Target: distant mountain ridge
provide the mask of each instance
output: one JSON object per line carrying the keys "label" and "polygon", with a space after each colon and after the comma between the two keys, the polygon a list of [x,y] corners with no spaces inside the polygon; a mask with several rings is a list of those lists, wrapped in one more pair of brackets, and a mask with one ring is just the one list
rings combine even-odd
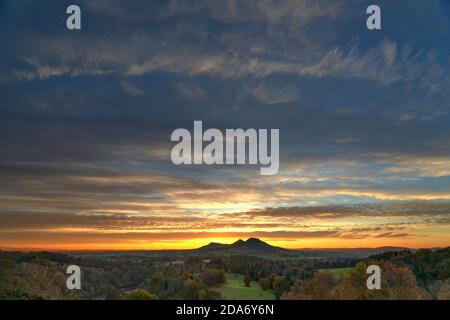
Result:
{"label": "distant mountain ridge", "polygon": [[212,242],[205,246],[199,248],[196,250],[205,252],[212,251],[230,251],[234,253],[279,253],[286,252],[289,250],[279,247],[270,245],[267,243],[257,238],[250,238],[244,241],[240,239],[235,242],[231,244],[224,244]]}
{"label": "distant mountain ridge", "polygon": [[[78,250],[44,250],[52,252],[62,252],[83,255],[102,254],[114,256],[122,254],[144,254],[148,253],[167,254],[202,254],[222,255],[220,254],[230,255],[253,256],[270,259],[327,259],[331,258],[360,259],[370,257],[370,256],[386,252],[402,251],[407,250],[413,252],[419,249],[396,247],[358,248],[313,248],[289,249],[271,245],[257,238],[250,238],[246,240],[240,239],[230,244],[225,244],[214,242],[196,249],[178,250]],[[24,250],[8,248],[6,251],[24,251]],[[44,252],[41,249],[27,250],[28,251]],[[0,252],[5,249],[0,248]]]}
{"label": "distant mountain ridge", "polygon": [[301,255],[305,257],[312,258],[321,259],[333,257],[338,258],[365,258],[371,256],[371,255],[389,251],[393,251],[412,250],[407,248],[393,247],[367,248],[347,248],[325,249],[315,249],[311,248],[299,249],[289,249],[273,246],[257,238],[250,238],[244,241],[240,239],[230,244],[225,244],[213,242],[194,250],[195,252],[213,254],[231,254],[255,256],[275,256],[287,258]]}

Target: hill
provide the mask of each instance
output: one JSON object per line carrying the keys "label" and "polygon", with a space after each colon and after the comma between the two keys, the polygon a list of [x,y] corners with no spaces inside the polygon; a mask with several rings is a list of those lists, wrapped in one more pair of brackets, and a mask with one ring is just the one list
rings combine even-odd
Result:
{"label": "hill", "polygon": [[273,246],[259,239],[255,238],[250,238],[246,240],[239,239],[235,242],[231,244],[222,244],[213,242],[205,246],[199,248],[195,251],[207,253],[216,252],[230,254],[250,255],[271,254],[280,254],[289,252],[289,250],[279,247]]}
{"label": "hill", "polygon": [[392,252],[407,250],[404,248],[391,247],[369,248],[347,248],[325,249],[287,249],[271,245],[257,238],[250,238],[244,241],[240,239],[231,244],[225,244],[212,242],[205,246],[192,250],[196,253],[221,254],[228,254],[252,256],[257,256],[263,258],[274,259],[274,260],[282,258],[287,259],[323,259],[325,260],[330,258],[353,259],[357,259],[366,258],[372,255],[392,251]]}

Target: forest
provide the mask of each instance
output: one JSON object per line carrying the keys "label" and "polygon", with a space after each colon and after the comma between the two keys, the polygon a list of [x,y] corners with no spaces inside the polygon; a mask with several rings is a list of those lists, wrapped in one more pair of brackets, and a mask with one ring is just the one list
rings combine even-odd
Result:
{"label": "forest", "polygon": [[[40,252],[16,252],[0,251],[0,299],[54,300],[65,299],[107,300],[124,299],[140,300],[155,299],[215,300],[229,298],[221,293],[228,291],[222,289],[227,281],[234,281],[243,288],[252,286],[267,293],[276,299],[307,300],[387,299],[392,300],[439,299],[450,300],[450,248],[435,250],[430,250],[385,252],[361,259],[344,259],[340,258],[318,259],[280,259],[272,260],[251,256],[226,254],[166,252],[70,253]],[[68,290],[66,286],[67,277],[65,270],[68,265],[79,265],[82,271],[82,290]],[[366,267],[372,264],[379,265],[382,271],[381,290],[369,290],[366,286]]]}

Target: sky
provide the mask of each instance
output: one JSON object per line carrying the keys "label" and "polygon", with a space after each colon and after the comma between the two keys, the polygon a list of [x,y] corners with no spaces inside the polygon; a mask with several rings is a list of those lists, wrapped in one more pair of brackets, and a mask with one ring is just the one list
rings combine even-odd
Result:
{"label": "sky", "polygon": [[[327,1],[323,0],[131,1],[108,0],[63,1],[2,0],[0,10],[0,248],[77,250],[84,249],[183,249],[199,247],[212,241],[228,243],[253,236],[286,248],[320,248],[401,246],[414,248],[450,246],[450,1],[441,0],[355,0]],[[171,133],[178,128],[193,130],[193,121],[202,120],[204,128],[280,128],[280,169],[277,175],[261,176],[256,166],[174,165],[171,161]],[[72,3],[81,6],[82,30],[69,32],[66,27],[66,7]],[[371,3],[381,6],[382,30],[369,31],[366,27],[366,9]]]}

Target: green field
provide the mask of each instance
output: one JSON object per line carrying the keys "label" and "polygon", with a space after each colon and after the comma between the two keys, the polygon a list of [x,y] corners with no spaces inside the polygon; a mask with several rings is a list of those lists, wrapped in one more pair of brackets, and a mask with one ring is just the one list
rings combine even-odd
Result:
{"label": "green field", "polygon": [[317,270],[320,272],[324,272],[328,273],[332,275],[337,279],[341,278],[343,276],[349,272],[352,268],[332,268],[328,269],[321,269]]}
{"label": "green field", "polygon": [[239,274],[226,273],[226,283],[218,288],[218,290],[222,295],[225,300],[274,300],[275,298],[273,292],[269,290],[263,290],[258,282],[252,281],[249,287],[246,287],[243,282],[244,276]]}
{"label": "green field", "polygon": [[303,260],[308,259],[308,257],[304,255],[300,254],[293,254],[285,255],[287,254],[265,253],[259,253],[261,254],[256,254],[253,256],[260,258],[274,261],[281,260]]}

